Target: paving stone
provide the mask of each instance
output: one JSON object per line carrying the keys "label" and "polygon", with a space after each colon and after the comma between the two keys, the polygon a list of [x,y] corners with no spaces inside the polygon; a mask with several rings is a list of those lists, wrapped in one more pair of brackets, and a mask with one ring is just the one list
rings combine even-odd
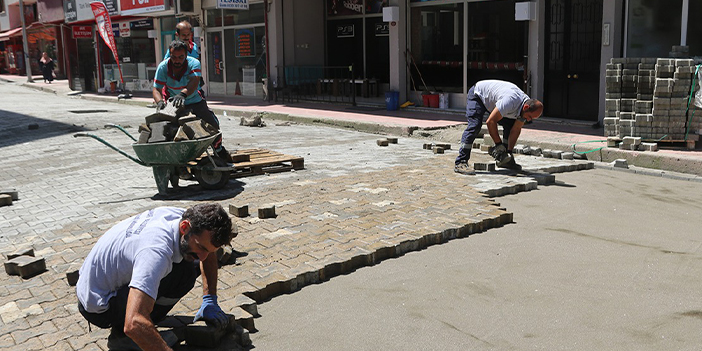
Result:
{"label": "paving stone", "polygon": [[444,152],[444,148],[439,146],[434,146],[433,149],[433,153],[436,154],[443,154]]}
{"label": "paving stone", "polygon": [[208,131],[207,123],[203,121],[199,120],[194,121],[186,122],[182,127],[188,138],[191,140],[206,138],[212,135],[211,131]]}
{"label": "paving stone", "polygon": [[239,218],[248,217],[249,215],[249,206],[247,205],[238,206],[230,204],[229,207],[229,213]]}
{"label": "paving stone", "polygon": [[15,201],[19,200],[18,195],[18,191],[15,189],[3,189],[1,190],[0,191],[0,195],[10,195],[12,200]]}
{"label": "paving stone", "polygon": [[46,271],[46,266],[44,258],[40,258],[28,256],[19,256],[15,258],[6,262],[5,263],[5,269],[8,275],[20,275],[22,278],[27,279]]}
{"label": "paving stone", "polygon": [[149,125],[152,131],[147,142],[150,143],[164,142],[168,140],[166,136],[166,127],[169,122],[156,122],[154,123],[150,123]]}
{"label": "paving stone", "polygon": [[185,329],[185,340],[188,346],[193,347],[213,348],[219,346],[221,339],[226,333],[228,329],[219,329],[209,326],[208,327],[204,321],[199,321],[192,325],[188,325]]}
{"label": "paving stone", "polygon": [[445,150],[450,150],[451,148],[451,144],[449,143],[436,143],[435,145],[444,149]]}
{"label": "paving stone", "polygon": [[258,218],[262,219],[271,218],[275,218],[276,216],[276,211],[275,206],[268,206],[270,207],[266,207],[258,208]]}
{"label": "paving stone", "polygon": [[8,206],[12,205],[13,201],[12,196],[8,194],[0,194],[0,207],[4,206]]}
{"label": "paving stone", "polygon": [[626,159],[617,159],[611,163],[609,164],[616,168],[628,168],[628,164]]}
{"label": "paving stone", "polygon": [[29,256],[34,257],[35,253],[33,248],[24,248],[11,253],[6,254],[6,257],[8,261],[20,256]]}
{"label": "paving stone", "polygon": [[494,172],[496,168],[496,164],[493,162],[486,163],[484,162],[477,162],[473,164],[474,170],[479,171],[477,170],[483,171]]}
{"label": "paving stone", "polygon": [[568,160],[573,160],[574,158],[574,153],[572,152],[562,152],[560,156],[561,159]]}
{"label": "paving stone", "polygon": [[393,144],[397,144],[398,142],[398,138],[394,137],[389,137],[387,138],[386,138],[388,142],[389,143]]}
{"label": "paving stone", "polygon": [[230,325],[232,325],[232,322],[241,326],[246,329],[250,332],[255,332],[256,330],[254,322],[254,317],[252,314],[240,307],[234,307],[229,313],[233,315],[230,318]]}
{"label": "paving stone", "polygon": [[256,301],[243,294],[240,294],[235,297],[234,302],[236,306],[240,307],[255,317],[259,316],[257,309],[257,305]]}
{"label": "paving stone", "polygon": [[389,144],[389,143],[388,139],[377,139],[376,142],[378,146],[388,146]]}

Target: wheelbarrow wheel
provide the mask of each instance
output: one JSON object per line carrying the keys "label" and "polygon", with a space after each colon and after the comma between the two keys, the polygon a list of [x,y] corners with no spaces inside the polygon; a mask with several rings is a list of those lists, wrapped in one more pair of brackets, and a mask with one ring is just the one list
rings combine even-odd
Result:
{"label": "wheelbarrow wheel", "polygon": [[[193,174],[198,182],[203,188],[213,190],[224,188],[228,182],[230,177],[230,171],[221,171],[213,170],[212,164],[208,158],[203,158],[198,162],[197,167],[192,169]],[[219,167],[226,167],[228,166],[226,162],[216,157],[214,158],[215,164]]]}

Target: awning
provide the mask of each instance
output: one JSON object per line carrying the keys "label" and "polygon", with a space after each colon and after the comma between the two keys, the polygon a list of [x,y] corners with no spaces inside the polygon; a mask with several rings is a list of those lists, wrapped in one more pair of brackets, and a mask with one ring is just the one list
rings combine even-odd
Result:
{"label": "awning", "polygon": [[0,33],[0,41],[7,41],[11,38],[10,37],[15,35],[16,33],[21,31],[23,29],[20,27],[18,28],[13,29]]}

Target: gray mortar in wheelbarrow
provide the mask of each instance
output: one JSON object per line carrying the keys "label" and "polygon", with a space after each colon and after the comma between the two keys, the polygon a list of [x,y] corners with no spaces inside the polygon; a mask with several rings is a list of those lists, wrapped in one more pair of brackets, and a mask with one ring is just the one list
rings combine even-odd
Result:
{"label": "gray mortar in wheelbarrow", "polygon": [[202,139],[179,141],[174,141],[146,144],[137,144],[135,138],[120,126],[111,124],[105,126],[119,129],[134,141],[132,147],[137,156],[136,158],[116,147],[99,137],[88,133],[76,133],[73,137],[90,137],[100,142],[140,165],[152,167],[159,195],[167,194],[169,180],[173,187],[177,189],[181,169],[189,169],[203,188],[210,189],[221,189],[227,184],[232,168],[219,158],[212,157],[209,153],[194,166],[188,163],[194,161],[204,153],[221,133],[216,134]]}

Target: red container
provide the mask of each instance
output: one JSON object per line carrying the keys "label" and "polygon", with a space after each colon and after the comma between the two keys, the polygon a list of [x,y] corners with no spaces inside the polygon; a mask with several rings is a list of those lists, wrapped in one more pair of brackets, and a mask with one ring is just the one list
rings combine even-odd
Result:
{"label": "red container", "polygon": [[438,108],[439,106],[439,94],[424,94],[426,95],[422,95],[423,101],[423,106],[428,107],[434,108]]}

